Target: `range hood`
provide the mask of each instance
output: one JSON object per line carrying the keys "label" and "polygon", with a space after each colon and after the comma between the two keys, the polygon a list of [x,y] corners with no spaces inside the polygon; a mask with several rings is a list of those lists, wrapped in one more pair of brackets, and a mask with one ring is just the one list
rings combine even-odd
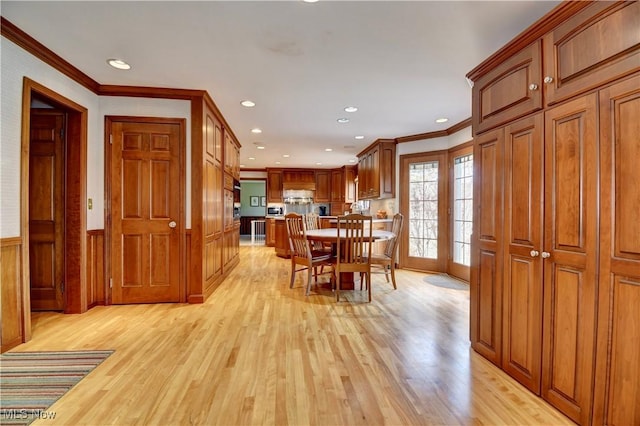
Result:
{"label": "range hood", "polygon": [[309,191],[314,192],[316,188],[314,182],[294,182],[296,181],[288,182],[284,181],[283,184],[283,191]]}
{"label": "range hood", "polygon": [[309,204],[313,203],[314,191],[310,190],[292,189],[283,189],[283,200],[285,204]]}

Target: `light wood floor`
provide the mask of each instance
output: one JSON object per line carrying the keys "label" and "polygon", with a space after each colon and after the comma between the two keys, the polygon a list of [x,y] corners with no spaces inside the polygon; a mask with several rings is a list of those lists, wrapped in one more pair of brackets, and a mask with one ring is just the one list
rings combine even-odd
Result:
{"label": "light wood floor", "polygon": [[239,425],[259,424],[276,425],[407,424],[440,425],[476,424],[481,425],[573,424],[566,418],[471,350],[468,335],[469,292],[426,285],[418,272],[398,271],[398,290],[394,291],[381,275],[374,276],[373,303],[360,303],[358,294],[346,294],[354,300],[337,304],[328,287],[305,297],[301,275],[293,289],[289,289],[289,261],[275,257],[272,248],[242,246],[240,264],[207,302],[201,305],[168,304],[97,307],[82,315],[33,313],[33,340],[13,351],[93,349],[115,349],[115,353],[50,408],[56,415],[55,420],[37,420],[34,425],[68,424]]}

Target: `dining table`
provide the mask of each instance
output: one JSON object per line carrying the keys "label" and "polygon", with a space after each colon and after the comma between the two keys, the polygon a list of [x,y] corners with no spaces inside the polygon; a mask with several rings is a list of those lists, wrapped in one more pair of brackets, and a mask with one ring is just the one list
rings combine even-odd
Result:
{"label": "dining table", "polygon": [[[332,244],[334,254],[335,254],[340,235],[344,239],[346,236],[346,229],[328,228],[323,228],[321,229],[316,229],[306,230],[306,236],[309,241],[318,241]],[[354,290],[354,274],[351,272],[341,272],[341,289],[346,290]],[[392,231],[378,230],[373,229],[372,232],[372,241],[380,241],[392,239],[395,235]]]}

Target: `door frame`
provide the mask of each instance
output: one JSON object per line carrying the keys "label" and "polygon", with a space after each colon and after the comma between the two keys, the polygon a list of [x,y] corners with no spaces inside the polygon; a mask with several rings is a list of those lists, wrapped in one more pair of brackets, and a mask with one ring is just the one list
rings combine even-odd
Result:
{"label": "door frame", "polygon": [[178,224],[177,229],[179,233],[179,253],[178,258],[180,283],[179,281],[180,294],[179,299],[181,303],[186,302],[187,287],[186,272],[186,225],[185,221],[186,167],[185,161],[186,141],[186,130],[187,122],[185,118],[140,117],[134,116],[105,116],[104,135],[104,158],[105,162],[104,173],[105,196],[104,217],[104,280],[106,288],[105,295],[105,305],[112,305],[112,289],[110,283],[112,259],[111,251],[112,227],[112,192],[111,179],[112,157],[110,146],[112,124],[116,122],[177,124],[180,128],[180,137],[178,155],[180,178],[178,195],[180,202]]}
{"label": "door frame", "polygon": [[[448,150],[435,151],[420,153],[401,155],[399,159],[400,166],[400,177],[399,181],[400,189],[399,208],[401,213],[405,216],[406,224],[401,231],[400,260],[400,267],[425,272],[446,272],[450,247],[449,225],[447,210],[449,202],[448,164]],[[408,185],[403,185],[404,182],[408,181],[409,163],[414,162],[426,162],[429,161],[439,161],[439,167],[438,174],[439,178],[438,201],[438,260],[425,260],[434,266],[425,268],[414,266],[408,256],[409,244],[409,199],[410,195]]]}
{"label": "door frame", "polygon": [[64,298],[65,302],[64,313],[81,313],[87,311],[86,266],[86,169],[88,109],[27,77],[23,77],[21,141],[20,210],[22,249],[22,300],[23,338],[26,343],[31,337],[30,265],[29,258],[29,162],[30,146],[31,104],[34,96],[45,99],[57,108],[66,114],[65,150],[65,244],[64,248],[65,264],[64,280],[65,284]]}

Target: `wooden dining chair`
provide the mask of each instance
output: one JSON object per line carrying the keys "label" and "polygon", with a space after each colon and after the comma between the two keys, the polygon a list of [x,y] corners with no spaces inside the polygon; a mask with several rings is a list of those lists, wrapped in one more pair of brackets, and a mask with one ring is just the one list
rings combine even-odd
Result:
{"label": "wooden dining chair", "polygon": [[[337,217],[337,230],[338,234],[337,245],[337,255],[334,261],[334,272],[337,283],[336,288],[336,299],[340,302],[341,278],[341,273],[360,273],[361,280],[366,279],[370,284],[371,258],[366,254],[371,252],[372,240],[372,217],[359,214],[351,214]],[[368,284],[368,301],[371,302],[371,285]]]}
{"label": "wooden dining chair", "polygon": [[398,247],[398,243],[403,225],[403,214],[397,213],[393,218],[391,231],[394,235],[391,239],[387,240],[387,244],[383,254],[378,254],[372,253],[371,256],[372,273],[384,273],[387,282],[389,282],[389,274],[394,288],[397,289],[395,274],[395,268],[397,257]]}
{"label": "wooden dining chair", "polygon": [[[313,249],[309,241],[306,236],[306,228],[303,216],[295,213],[290,213],[285,216],[285,220],[290,244],[291,266],[290,288],[293,288],[296,273],[301,271],[308,270],[307,281],[306,295],[310,294],[312,276],[313,274],[317,283],[317,266],[332,266],[331,257],[331,253],[320,251]],[[297,266],[304,266],[297,270]]]}

